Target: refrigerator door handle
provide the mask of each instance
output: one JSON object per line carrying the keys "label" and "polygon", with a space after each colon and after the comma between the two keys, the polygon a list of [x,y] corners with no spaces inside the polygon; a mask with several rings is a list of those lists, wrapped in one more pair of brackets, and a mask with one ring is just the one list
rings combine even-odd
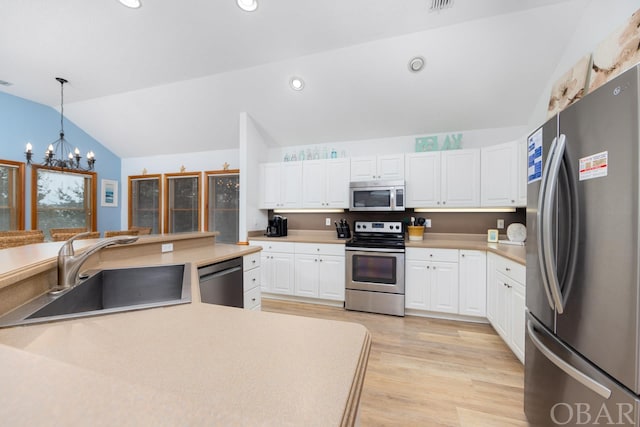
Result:
{"label": "refrigerator door handle", "polygon": [[605,399],[609,399],[611,395],[611,390],[566,362],[558,356],[542,342],[535,330],[531,320],[527,320],[527,332],[535,347],[550,361],[560,369],[580,383]]}
{"label": "refrigerator door handle", "polygon": [[543,288],[544,288],[550,308],[555,310],[555,304],[551,294],[548,276],[548,270],[546,264],[544,250],[544,246],[543,223],[544,225],[543,211],[546,205],[546,196],[549,171],[557,144],[557,137],[553,139],[542,175],[539,193],[536,217],[536,230],[538,242],[537,249]]}
{"label": "refrigerator door handle", "polygon": [[549,176],[547,179],[547,188],[545,191],[545,201],[542,215],[543,219],[542,228],[542,232],[545,262],[545,268],[547,272],[548,285],[558,314],[562,314],[564,310],[564,303],[557,274],[557,267],[553,248],[552,229],[553,202],[558,184],[558,179],[561,165],[563,160],[566,143],[566,136],[561,134],[557,141],[556,147],[549,167]]}

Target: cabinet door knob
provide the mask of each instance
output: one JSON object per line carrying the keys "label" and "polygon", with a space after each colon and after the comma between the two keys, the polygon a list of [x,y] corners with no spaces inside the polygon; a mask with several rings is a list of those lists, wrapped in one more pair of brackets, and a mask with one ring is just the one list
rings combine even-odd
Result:
{"label": "cabinet door knob", "polygon": [[253,278],[252,281],[255,282],[256,280],[256,278]]}
{"label": "cabinet door knob", "polygon": [[252,301],[255,302],[256,300],[255,296],[253,299],[252,297]]}
{"label": "cabinet door knob", "polygon": [[465,257],[465,254],[461,254],[461,257]]}
{"label": "cabinet door knob", "polygon": [[504,269],[508,272],[512,270],[508,267],[507,267]]}

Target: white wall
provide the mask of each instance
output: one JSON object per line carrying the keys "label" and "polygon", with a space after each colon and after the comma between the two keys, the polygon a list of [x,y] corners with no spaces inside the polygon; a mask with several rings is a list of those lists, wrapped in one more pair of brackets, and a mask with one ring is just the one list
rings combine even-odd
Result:
{"label": "white wall", "polygon": [[576,15],[579,20],[575,33],[566,47],[564,53],[548,83],[541,95],[529,122],[529,129],[532,130],[544,122],[547,117],[547,109],[551,88],[558,78],[571,68],[585,55],[593,52],[601,42],[617,29],[624,25],[633,13],[640,8],[639,0],[615,0],[611,1],[591,0],[584,0],[584,10],[577,11]]}
{"label": "white wall", "polygon": [[243,111],[240,115],[239,125],[240,129],[240,179],[240,213],[239,242],[248,242],[247,235],[248,231],[257,230],[265,230],[267,223],[267,212],[259,209],[260,187],[259,164],[266,161],[269,145],[275,144],[272,140],[247,113]]}
{"label": "white wall", "polygon": [[[225,162],[229,164],[230,169],[239,169],[239,149],[229,149],[227,150],[221,150],[187,153],[130,158],[126,158],[122,159],[121,168],[121,187],[122,195],[121,199],[122,203],[121,212],[121,229],[128,229],[128,176],[133,175],[142,175],[145,168],[148,174],[176,173],[180,171],[181,166],[184,166],[186,172],[192,172],[218,170],[222,170]],[[201,229],[204,224],[204,218],[202,218]],[[204,196],[204,184],[201,191]]]}
{"label": "white wall", "polygon": [[321,156],[325,147],[329,153],[335,148],[339,158],[343,152],[348,157],[352,157],[370,155],[415,152],[415,138],[427,136],[437,135],[439,140],[444,140],[447,135],[463,133],[461,148],[478,148],[510,141],[525,137],[528,129],[525,125],[516,127],[484,129],[461,131],[456,130],[446,133],[423,134],[374,139],[336,142],[324,144],[306,145],[287,147],[271,147],[268,152],[268,162],[283,162],[285,154],[300,153],[298,151],[311,149],[312,153],[317,149]]}

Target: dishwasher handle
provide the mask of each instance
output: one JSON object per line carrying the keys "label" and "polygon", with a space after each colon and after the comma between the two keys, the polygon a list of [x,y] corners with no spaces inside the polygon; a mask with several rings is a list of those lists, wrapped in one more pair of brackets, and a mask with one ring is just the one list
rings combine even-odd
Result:
{"label": "dishwasher handle", "polygon": [[219,271],[216,272],[203,275],[200,275],[200,280],[201,282],[210,280],[214,278],[229,274],[238,271],[242,269],[242,267],[232,267],[232,268]]}
{"label": "dishwasher handle", "polygon": [[214,274],[221,272],[230,272],[229,270],[237,271],[237,269],[242,269],[242,258],[238,257],[230,260],[224,261],[218,263],[205,266],[198,268],[198,273],[200,280],[210,277]]}

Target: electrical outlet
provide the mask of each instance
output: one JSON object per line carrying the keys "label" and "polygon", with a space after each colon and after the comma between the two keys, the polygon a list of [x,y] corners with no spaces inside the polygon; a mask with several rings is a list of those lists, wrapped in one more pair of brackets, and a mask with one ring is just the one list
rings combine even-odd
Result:
{"label": "electrical outlet", "polygon": [[331,224],[331,218],[327,217],[326,219],[325,217],[325,226],[330,226]]}
{"label": "electrical outlet", "polygon": [[497,219],[497,228],[499,229],[503,229],[504,227],[504,219]]}
{"label": "electrical outlet", "polygon": [[426,228],[431,228],[431,219],[425,219],[425,224],[424,224]]}
{"label": "electrical outlet", "polygon": [[161,248],[161,252],[163,253],[168,252],[172,252],[173,250],[173,244],[171,243],[164,243],[166,244],[162,244]]}

